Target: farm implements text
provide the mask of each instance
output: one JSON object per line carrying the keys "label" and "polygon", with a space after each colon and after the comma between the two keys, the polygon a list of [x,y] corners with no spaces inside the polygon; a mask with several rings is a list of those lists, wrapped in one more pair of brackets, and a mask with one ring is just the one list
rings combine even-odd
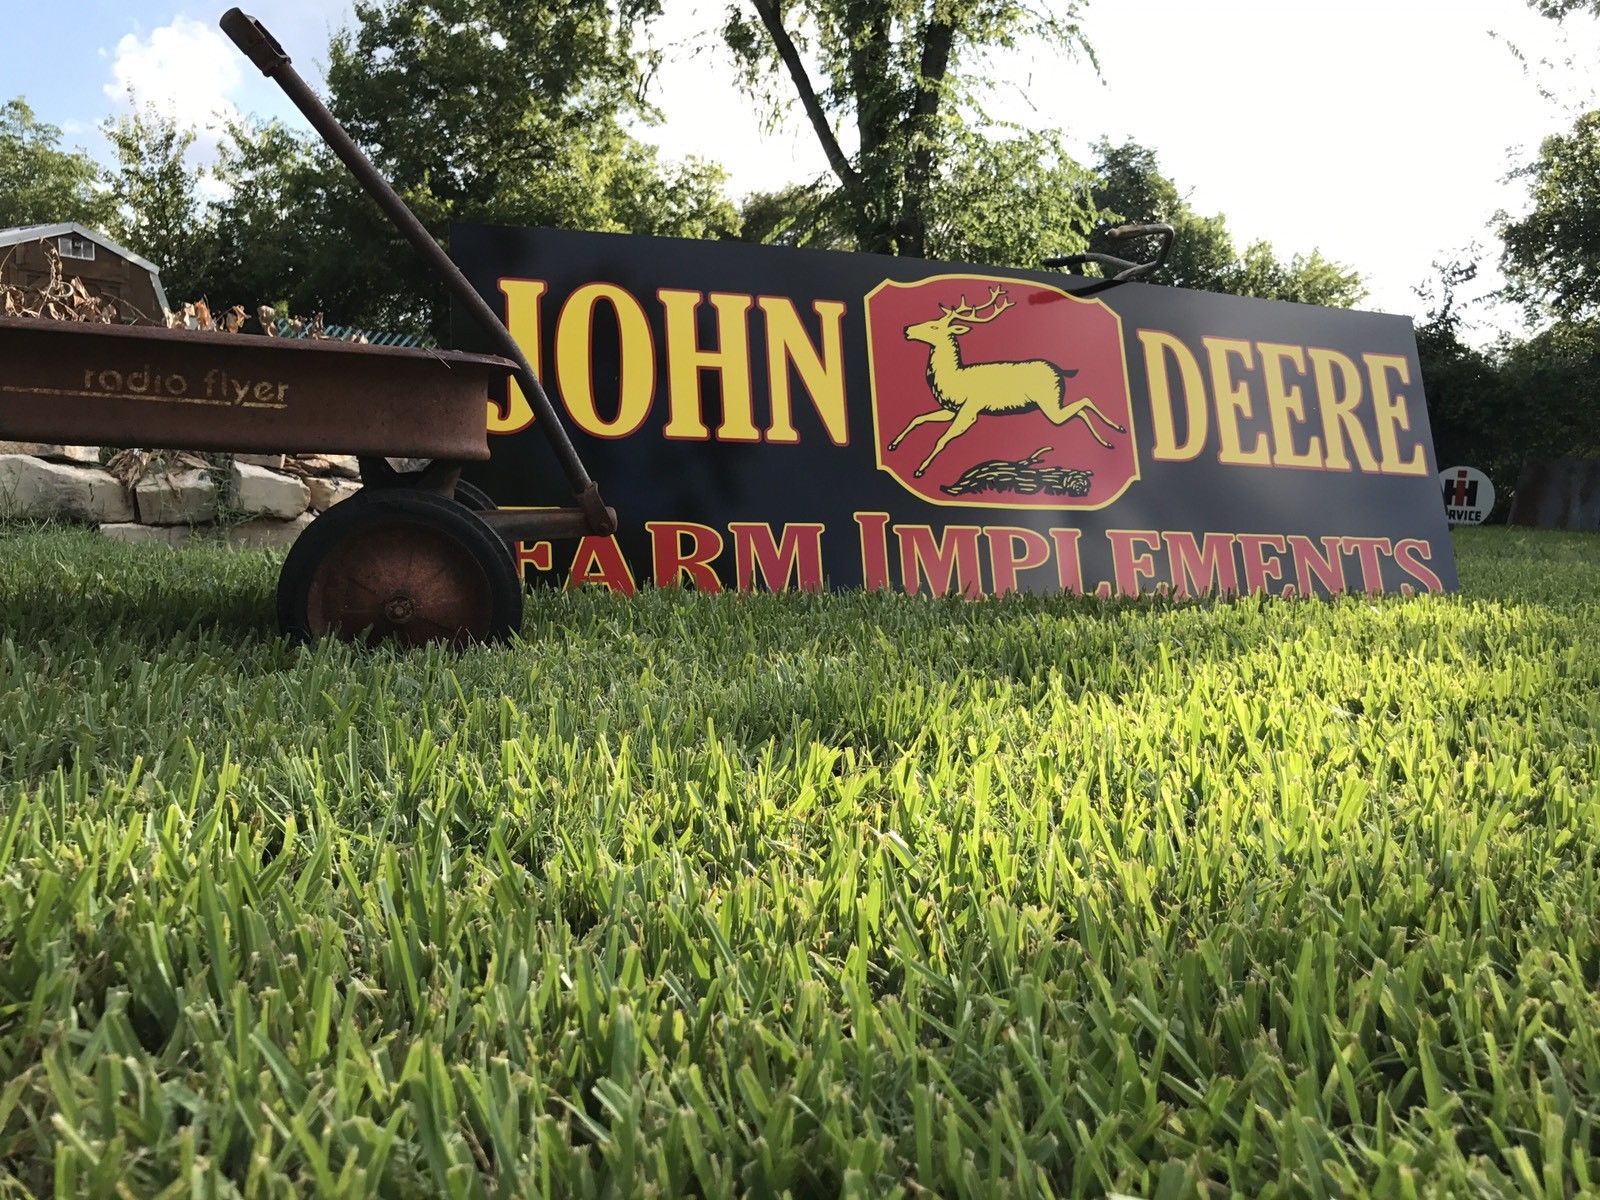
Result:
{"label": "farm implements text", "polygon": [[[1443,583],[1428,565],[1434,554],[1428,540],[1365,536],[1238,533],[1112,529],[1086,538],[1105,542],[1099,551],[1109,556],[1111,578],[1085,587],[1085,531],[1068,527],[1045,529],[1003,525],[947,525],[938,531],[926,524],[895,523],[885,512],[853,513],[858,561],[849,564],[870,591],[893,588],[912,594],[979,596],[1038,590],[1112,598],[1154,593],[1181,598],[1249,593],[1295,596],[1383,591],[1385,564],[1394,564],[1409,582],[1401,590],[1443,591]],[[652,577],[657,586],[687,585],[701,591],[823,589],[828,581],[823,524],[732,522],[723,529],[688,521],[646,521]],[[558,563],[552,542],[518,543],[517,559],[524,572],[562,574],[568,586],[597,585],[629,595],[639,586],[615,536],[588,536]]]}

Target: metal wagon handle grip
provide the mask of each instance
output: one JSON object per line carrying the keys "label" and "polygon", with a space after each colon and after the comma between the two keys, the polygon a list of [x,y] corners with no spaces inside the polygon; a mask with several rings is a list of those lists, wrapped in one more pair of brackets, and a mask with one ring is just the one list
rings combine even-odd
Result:
{"label": "metal wagon handle grip", "polygon": [[232,8],[221,18],[220,25],[224,32],[264,75],[273,76],[280,70],[290,65],[291,60],[282,47],[261,22],[237,8]]}
{"label": "metal wagon handle grip", "polygon": [[341,125],[292,66],[290,58],[262,22],[234,7],[221,18],[222,30],[263,73],[275,81],[400,232],[426,260],[461,305],[502,354],[517,364],[516,376],[543,432],[558,460],[577,501],[588,520],[592,532],[604,534],[617,530],[615,514],[603,504],[596,484],[589,475],[527,357],[504,324]]}

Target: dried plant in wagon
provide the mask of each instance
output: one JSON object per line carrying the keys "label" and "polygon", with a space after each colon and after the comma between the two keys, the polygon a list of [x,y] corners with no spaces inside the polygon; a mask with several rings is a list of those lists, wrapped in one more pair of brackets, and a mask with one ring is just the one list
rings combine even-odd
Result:
{"label": "dried plant in wagon", "polygon": [[0,313],[6,316],[101,324],[127,323],[145,316],[135,306],[124,300],[94,293],[77,277],[65,278],[59,251],[48,240],[40,240],[49,265],[50,277],[42,286],[32,288],[11,284],[0,284]]}

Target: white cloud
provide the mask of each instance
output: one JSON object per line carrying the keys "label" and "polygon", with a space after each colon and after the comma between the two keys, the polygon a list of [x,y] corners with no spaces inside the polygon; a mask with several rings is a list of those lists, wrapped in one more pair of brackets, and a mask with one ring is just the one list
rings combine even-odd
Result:
{"label": "white cloud", "polygon": [[111,64],[112,81],[104,86],[105,95],[118,102],[131,96],[137,105],[151,104],[184,126],[203,131],[218,129],[239,114],[230,96],[243,81],[239,55],[217,30],[179,14],[171,23],[153,29],[146,38],[128,33],[116,45]]}

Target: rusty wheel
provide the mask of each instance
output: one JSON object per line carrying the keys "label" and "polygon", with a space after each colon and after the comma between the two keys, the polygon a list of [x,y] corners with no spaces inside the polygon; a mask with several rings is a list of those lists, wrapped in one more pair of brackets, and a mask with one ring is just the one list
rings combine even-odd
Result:
{"label": "rusty wheel", "polygon": [[497,506],[493,499],[482,489],[464,480],[457,482],[454,493],[455,500],[475,513],[496,512]]}
{"label": "rusty wheel", "polygon": [[522,591],[512,560],[498,537],[465,507],[444,497],[403,487],[364,491],[319,516],[289,551],[279,580],[278,611],[281,630],[302,641],[327,636],[372,643],[389,639],[408,646],[440,641],[459,646],[472,641],[504,640],[521,625]]}

